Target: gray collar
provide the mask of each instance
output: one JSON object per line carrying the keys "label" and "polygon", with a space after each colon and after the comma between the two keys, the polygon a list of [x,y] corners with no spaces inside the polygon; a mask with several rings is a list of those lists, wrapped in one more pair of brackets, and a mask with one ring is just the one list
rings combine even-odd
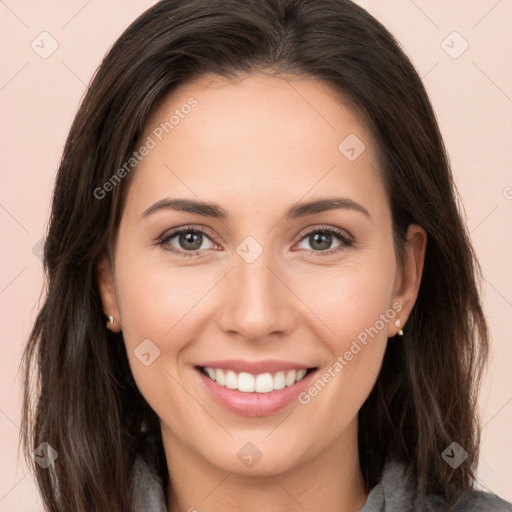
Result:
{"label": "gray collar", "polygon": [[[413,511],[430,512],[438,512],[442,511],[457,512],[469,511],[474,512],[512,512],[512,505],[493,494],[479,491],[468,491],[461,494],[455,504],[449,507],[443,508],[444,502],[438,495],[430,495],[422,498],[417,491],[417,487],[405,465],[391,460],[385,464],[380,481],[370,492],[365,503],[359,512],[409,512]],[[135,463],[133,476],[134,496],[133,512],[168,512],[161,479],[139,455]]]}

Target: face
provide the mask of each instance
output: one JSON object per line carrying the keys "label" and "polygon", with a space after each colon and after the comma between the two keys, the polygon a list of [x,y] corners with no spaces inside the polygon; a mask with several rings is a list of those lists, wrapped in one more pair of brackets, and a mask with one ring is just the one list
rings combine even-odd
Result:
{"label": "face", "polygon": [[[328,87],[310,80],[272,78],[254,74],[235,82],[209,76],[173,91],[153,114],[140,141],[149,148],[131,177],[111,263],[105,259],[99,264],[99,282],[105,313],[115,315],[114,329],[122,329],[132,373],[141,392],[160,419],[168,459],[180,450],[225,471],[258,474],[290,470],[336,449],[357,453],[357,413],[375,383],[389,337],[397,334],[396,318],[405,323],[416,297],[422,266],[425,241],[421,228],[411,226],[404,267],[398,267],[393,242],[389,202],[379,173],[375,146],[367,129]],[[262,456],[253,467],[250,460]]]}

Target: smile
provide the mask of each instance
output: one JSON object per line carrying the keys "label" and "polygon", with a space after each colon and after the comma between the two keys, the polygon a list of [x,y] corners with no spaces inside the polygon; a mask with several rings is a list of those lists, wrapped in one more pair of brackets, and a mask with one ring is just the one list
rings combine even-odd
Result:
{"label": "smile", "polygon": [[267,393],[289,387],[302,380],[309,370],[305,369],[282,371],[278,371],[273,374],[268,372],[255,375],[245,372],[237,372],[230,370],[217,369],[209,367],[202,367],[202,371],[213,381],[219,385],[231,389],[246,393]]}
{"label": "smile", "polygon": [[271,415],[298,401],[298,396],[310,383],[318,368],[276,361],[255,363],[225,360],[194,366],[195,372],[207,394],[216,403],[229,411],[240,415],[253,417]]}

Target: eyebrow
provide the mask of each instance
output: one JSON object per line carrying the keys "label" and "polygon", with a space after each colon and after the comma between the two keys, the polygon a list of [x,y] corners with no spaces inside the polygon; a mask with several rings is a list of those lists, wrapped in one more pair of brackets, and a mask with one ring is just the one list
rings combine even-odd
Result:
{"label": "eyebrow", "polygon": [[[145,210],[141,217],[147,217],[158,211],[165,210],[171,210],[187,212],[207,217],[219,219],[229,219],[229,212],[215,203],[199,201],[191,199],[173,198],[166,198],[157,202]],[[291,220],[330,210],[341,209],[356,211],[361,213],[371,220],[371,216],[367,209],[360,204],[348,198],[331,197],[320,199],[312,200],[295,204],[286,212],[285,216],[287,220]]]}

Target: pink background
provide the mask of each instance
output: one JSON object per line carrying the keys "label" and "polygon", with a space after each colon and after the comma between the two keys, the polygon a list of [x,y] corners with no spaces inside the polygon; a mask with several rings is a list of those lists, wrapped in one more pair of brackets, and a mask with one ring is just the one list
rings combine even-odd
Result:
{"label": "pink background", "polygon": [[[20,356],[36,312],[42,283],[42,264],[32,249],[44,235],[54,178],[67,132],[88,82],[105,52],[132,20],[155,2],[149,0],[71,1],[7,0],[0,2],[2,61],[0,72],[1,157],[0,220],[3,247],[0,256],[0,299],[2,346],[0,381],[0,511],[43,511],[33,480],[23,461],[17,461],[20,415],[20,375],[18,371]],[[475,0],[460,2],[447,2],[439,0],[370,0],[358,2],[394,33],[422,76],[437,114],[466,212],[469,229],[484,271],[483,294],[493,339],[493,356],[480,397],[481,413],[485,424],[479,473],[479,484],[512,502],[512,474],[510,470],[512,411],[512,389],[510,320],[512,316],[512,239],[511,235],[512,205],[512,70],[511,66],[512,32],[512,2],[508,0]],[[59,45],[54,53],[43,60],[31,47],[32,40],[46,51],[52,48],[50,36],[38,36],[46,30]]]}

